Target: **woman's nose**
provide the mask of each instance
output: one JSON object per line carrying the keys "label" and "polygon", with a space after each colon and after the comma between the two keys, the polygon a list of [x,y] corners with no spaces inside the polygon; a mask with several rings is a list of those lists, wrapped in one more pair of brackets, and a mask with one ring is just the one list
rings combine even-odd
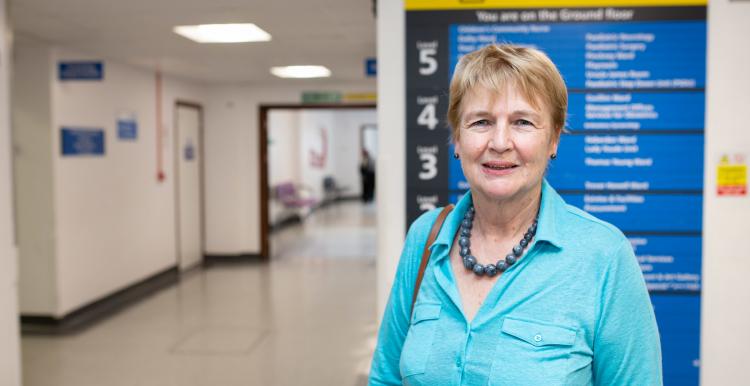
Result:
{"label": "woman's nose", "polygon": [[489,148],[497,152],[501,153],[510,149],[512,141],[511,142],[509,128],[507,124],[498,121],[491,132],[491,136],[489,139]]}

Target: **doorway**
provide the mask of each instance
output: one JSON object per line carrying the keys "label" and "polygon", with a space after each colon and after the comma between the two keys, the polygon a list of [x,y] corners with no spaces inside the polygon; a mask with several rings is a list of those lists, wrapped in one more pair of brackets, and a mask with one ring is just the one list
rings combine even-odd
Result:
{"label": "doorway", "polygon": [[195,266],[202,262],[204,250],[204,190],[203,177],[204,173],[203,140],[203,110],[200,105],[193,103],[178,101],[175,107],[175,135],[174,144],[175,164],[176,228],[177,259],[180,270],[186,270]]}
{"label": "doorway", "polygon": [[[297,188],[283,184],[276,177],[272,182],[269,173],[269,144],[272,140],[269,136],[269,128],[270,116],[273,112],[288,111],[304,114],[304,112],[330,110],[334,112],[345,112],[353,110],[375,110],[376,104],[359,104],[355,105],[261,105],[259,113],[259,128],[260,160],[259,164],[260,186],[261,256],[267,260],[271,258],[271,245],[270,241],[271,225],[271,198],[277,198],[280,191],[285,192]],[[336,135],[332,127],[324,125],[319,125],[301,132],[308,138],[302,140],[315,144],[309,149],[302,149],[303,146],[297,146],[297,151],[304,161],[314,168],[322,169],[326,163],[336,163],[329,158],[329,152],[336,149]],[[296,172],[304,179],[308,179],[312,176],[318,176],[321,181],[308,181],[307,188],[317,192],[310,200],[305,196],[297,203],[315,208],[319,207],[329,199],[328,195],[331,191],[335,193],[337,186],[346,185],[318,170],[312,170],[311,172],[301,171]],[[355,160],[351,166],[352,170],[356,170],[359,160],[359,156],[365,130],[361,130],[359,125],[351,128],[351,132],[355,135],[356,141],[350,150],[354,152]],[[375,122],[370,122],[366,125],[372,130]],[[299,209],[304,212],[309,209],[303,207]],[[278,213],[274,210],[274,216]]]}

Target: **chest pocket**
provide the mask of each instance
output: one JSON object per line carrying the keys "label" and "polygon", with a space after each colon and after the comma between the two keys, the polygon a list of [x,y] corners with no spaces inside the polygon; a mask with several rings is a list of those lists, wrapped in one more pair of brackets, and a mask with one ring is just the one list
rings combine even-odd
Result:
{"label": "chest pocket", "polygon": [[502,330],[503,333],[517,338],[537,347],[550,346],[548,345],[559,346],[571,346],[575,343],[576,330],[565,327],[545,324],[508,317],[506,317],[503,323]]}
{"label": "chest pocket", "polygon": [[433,303],[424,303],[415,305],[414,312],[408,332],[403,346],[399,365],[402,378],[412,375],[421,374],[425,372],[428,360],[430,355],[441,310],[441,304]]}
{"label": "chest pocket", "polygon": [[562,385],[569,374],[568,360],[576,340],[577,331],[570,327],[511,317],[506,317],[503,322],[500,343],[496,348],[496,353],[490,377],[490,384],[505,384]]}

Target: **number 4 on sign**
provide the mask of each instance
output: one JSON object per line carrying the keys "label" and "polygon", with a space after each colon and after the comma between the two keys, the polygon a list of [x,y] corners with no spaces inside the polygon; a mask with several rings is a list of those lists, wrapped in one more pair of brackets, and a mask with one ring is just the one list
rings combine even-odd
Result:
{"label": "number 4 on sign", "polygon": [[436,116],[436,111],[435,104],[426,104],[421,112],[417,118],[417,123],[420,125],[426,126],[430,130],[436,129],[435,128],[439,122]]}

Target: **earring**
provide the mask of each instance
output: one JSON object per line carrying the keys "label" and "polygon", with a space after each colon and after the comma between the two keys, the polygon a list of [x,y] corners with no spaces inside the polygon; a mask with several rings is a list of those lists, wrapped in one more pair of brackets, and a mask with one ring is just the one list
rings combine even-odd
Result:
{"label": "earring", "polygon": [[552,159],[552,160],[556,159],[557,155],[558,154],[555,153],[551,154],[550,159]]}
{"label": "earring", "polygon": [[453,159],[459,159],[459,155],[458,153],[454,153],[453,157],[455,158]]}

